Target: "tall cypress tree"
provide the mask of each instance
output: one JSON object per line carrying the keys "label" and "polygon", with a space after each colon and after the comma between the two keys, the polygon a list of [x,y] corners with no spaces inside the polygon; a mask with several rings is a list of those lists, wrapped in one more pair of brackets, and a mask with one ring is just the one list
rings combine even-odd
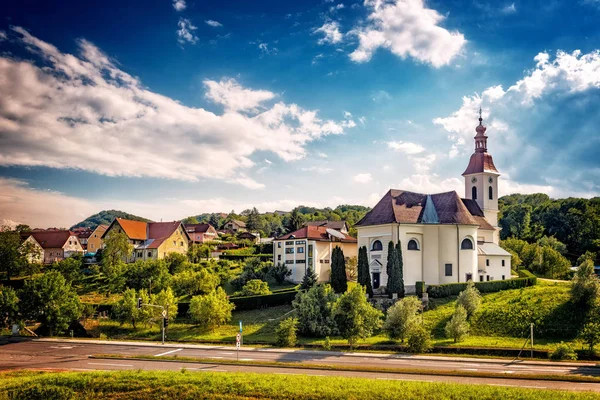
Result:
{"label": "tall cypress tree", "polygon": [[370,274],[368,260],[367,249],[365,245],[359,249],[358,258],[358,283],[366,288],[366,292],[371,296],[373,296],[373,291]]}
{"label": "tall cypress tree", "polygon": [[405,292],[403,276],[403,255],[402,250],[401,241],[399,240],[396,245],[396,250],[398,258],[396,278],[398,281],[398,297],[405,297]]}
{"label": "tall cypress tree", "polygon": [[331,263],[331,284],[333,289],[335,293],[345,293],[347,289],[347,280],[345,268],[345,263],[343,251],[337,246],[332,250]]}
{"label": "tall cypress tree", "polygon": [[392,295],[394,293],[398,293],[399,290],[398,285],[398,256],[396,248],[392,245],[391,253],[388,258],[389,259],[387,267],[388,273],[387,290],[388,294]]}
{"label": "tall cypress tree", "polygon": [[394,245],[392,241],[391,240],[388,244],[387,260],[386,269],[386,273],[388,276],[389,277],[391,273],[391,268],[390,259],[391,259],[394,248]]}

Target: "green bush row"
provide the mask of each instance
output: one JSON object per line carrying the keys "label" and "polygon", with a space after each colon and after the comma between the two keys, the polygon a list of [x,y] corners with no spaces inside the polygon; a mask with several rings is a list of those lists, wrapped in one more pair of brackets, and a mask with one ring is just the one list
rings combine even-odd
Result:
{"label": "green bush row", "polygon": [[291,304],[299,290],[294,288],[291,290],[278,292],[267,295],[262,295],[239,297],[231,297],[230,301],[236,306],[235,311],[247,310],[251,310],[255,309],[275,306]]}
{"label": "green bush row", "polygon": [[[509,289],[514,289],[536,285],[537,280],[534,276],[533,278],[519,278],[506,280],[479,282],[475,282],[476,288],[482,293],[489,293]],[[427,292],[430,298],[440,298],[452,296],[456,296],[466,288],[467,283],[450,283],[452,284],[432,285],[427,286]]]}
{"label": "green bush row", "polygon": [[262,261],[264,262],[273,260],[273,255],[271,254],[251,254],[247,255],[239,254],[221,254],[219,257],[220,260],[244,261],[247,259],[252,258],[259,258],[261,262]]}
{"label": "green bush row", "polygon": [[518,269],[518,274],[519,278],[536,278],[536,277],[533,273],[528,270],[524,269],[520,269],[519,271]]}

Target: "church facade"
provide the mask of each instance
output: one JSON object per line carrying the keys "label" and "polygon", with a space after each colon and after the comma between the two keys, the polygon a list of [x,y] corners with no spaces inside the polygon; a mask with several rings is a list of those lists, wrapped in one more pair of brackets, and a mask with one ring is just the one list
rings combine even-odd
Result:
{"label": "church facade", "polygon": [[469,280],[484,281],[511,279],[511,255],[499,246],[498,209],[498,181],[500,174],[494,165],[492,157],[487,151],[487,135],[480,113],[479,124],[476,129],[475,149],[463,174],[465,185],[465,195],[462,199],[455,191],[433,194],[424,194],[401,190],[390,189],[368,214],[355,225],[358,231],[358,247],[367,247],[373,289],[381,289],[387,285],[386,263],[388,243],[400,240],[402,247],[404,281],[407,292],[414,291],[416,281],[423,281],[427,284],[439,284],[465,282]]}

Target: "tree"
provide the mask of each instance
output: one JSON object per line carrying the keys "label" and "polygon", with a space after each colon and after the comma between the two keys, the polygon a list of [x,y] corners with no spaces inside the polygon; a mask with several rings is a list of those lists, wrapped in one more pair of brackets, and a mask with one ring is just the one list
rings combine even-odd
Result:
{"label": "tree", "polygon": [[414,324],[411,328],[408,333],[407,342],[407,346],[409,351],[413,353],[424,353],[431,349],[431,335],[429,331],[427,331],[425,327],[419,324]]}
{"label": "tree", "polygon": [[70,285],[58,271],[50,271],[46,273],[25,282],[25,285],[19,294],[21,311],[26,319],[31,319],[40,322],[49,329],[50,334],[64,332],[68,327],[71,321],[80,317],[83,308],[77,295]]}
{"label": "tree", "polygon": [[169,274],[173,274],[182,270],[185,269],[185,265],[188,260],[186,256],[180,253],[171,252],[164,257],[164,262],[166,263]]}
{"label": "tree", "polygon": [[242,296],[265,295],[271,294],[268,283],[264,281],[258,279],[254,279],[248,281],[243,287],[239,295]]}
{"label": "tree", "polygon": [[186,270],[174,275],[171,280],[171,285],[172,287],[178,295],[187,295],[192,296],[200,294],[207,294],[215,290],[219,283],[219,277],[208,268],[203,268],[197,271]]}
{"label": "tree", "polygon": [[537,244],[541,246],[542,247],[550,247],[559,252],[560,254],[565,255],[567,252],[567,248],[565,244],[561,242],[553,236],[544,236],[537,240]]}
{"label": "tree", "polygon": [[589,259],[584,259],[573,278],[571,286],[571,296],[575,304],[582,306],[587,310],[590,310],[597,302],[600,292],[600,281],[594,271],[594,267],[593,262]]}
{"label": "tree", "polygon": [[454,343],[461,341],[464,336],[468,334],[469,328],[469,324],[467,321],[467,312],[465,308],[461,305],[457,305],[454,313],[450,321],[446,324],[445,329],[446,336],[450,338],[454,339]]}
{"label": "tree", "polygon": [[301,228],[304,222],[304,217],[299,211],[297,207],[292,210],[292,211],[287,222],[287,226],[286,227],[289,232],[292,232],[297,230]]}
{"label": "tree", "polygon": [[13,276],[18,275],[22,267],[28,261],[24,258],[20,249],[21,241],[19,233],[11,230],[7,227],[2,227],[0,230],[0,272],[5,273],[6,279],[10,279]]}
{"label": "tree", "polygon": [[528,204],[517,204],[505,207],[502,209],[502,217],[499,222],[501,229],[502,240],[509,237],[515,237],[519,239],[528,239],[531,234],[531,220],[532,206]]}
{"label": "tree", "polygon": [[358,260],[358,272],[357,283],[365,287],[366,288],[366,292],[371,298],[373,295],[373,290],[371,280],[370,268],[369,267],[367,249],[365,245],[359,249]]}
{"label": "tree", "polygon": [[248,214],[246,223],[246,227],[248,231],[253,232],[262,230],[264,223],[264,222],[260,214],[256,208],[255,206]]}
{"label": "tree", "polygon": [[74,257],[70,257],[54,263],[52,267],[54,269],[61,273],[67,282],[71,283],[78,280],[82,277],[82,268],[83,264],[81,259]]}
{"label": "tree", "polygon": [[345,261],[343,252],[340,247],[336,246],[332,251],[331,264],[331,285],[335,293],[345,293],[347,290],[347,281],[345,267]]}
{"label": "tree", "polygon": [[297,333],[298,319],[291,317],[289,317],[282,321],[281,321],[275,332],[276,336],[276,342],[278,346],[285,347],[291,347],[295,346],[297,339]]}
{"label": "tree", "polygon": [[189,312],[190,317],[197,323],[209,329],[213,329],[227,322],[231,319],[231,313],[235,306],[231,303],[230,303],[224,290],[220,287],[214,291],[206,295],[202,295],[193,297],[190,303]]}
{"label": "tree", "polygon": [[317,337],[324,337],[336,333],[336,326],[333,317],[333,306],[336,300],[336,297],[330,285],[325,284],[313,286],[306,291],[299,291],[292,304],[299,323],[299,330],[303,335]]}
{"label": "tree", "polygon": [[19,233],[29,232],[32,230],[29,225],[23,224],[19,224],[15,227],[15,231]]}
{"label": "tree", "polygon": [[102,254],[101,270],[107,278],[107,288],[108,292],[119,292],[124,287],[125,280],[122,274],[125,265],[125,261],[132,255],[133,247],[129,242],[127,235],[123,232],[113,229],[108,234],[104,240],[104,246]]}
{"label": "tree", "polygon": [[187,256],[190,262],[194,263],[198,263],[203,259],[209,259],[212,251],[213,247],[205,243],[206,244],[192,244],[188,249]]}
{"label": "tree", "polygon": [[316,285],[318,281],[318,277],[315,272],[311,265],[307,269],[305,274],[302,280],[300,288],[302,290],[307,290],[315,286]]}
{"label": "tree", "polygon": [[412,326],[417,323],[417,314],[422,306],[421,301],[415,296],[408,296],[396,302],[393,306],[388,309],[386,320],[383,327],[389,338],[395,340],[400,339],[403,343]]}
{"label": "tree", "polygon": [[135,289],[127,289],[123,294],[123,298],[117,303],[113,309],[113,311],[116,320],[122,324],[130,321],[134,329],[136,329],[136,323],[142,321],[149,321],[151,313],[151,309],[145,306],[138,309],[138,298],[142,298],[142,304],[150,304],[150,298],[145,290],[136,291]]}
{"label": "tree", "polygon": [[16,292],[12,287],[4,286],[0,286],[0,328],[8,328],[19,321],[19,300]]}
{"label": "tree", "polygon": [[213,226],[215,229],[219,229],[220,228],[222,219],[219,216],[219,215],[213,213],[212,215],[211,213],[209,220],[209,224]]}
{"label": "tree", "polygon": [[381,327],[383,314],[368,303],[365,290],[361,285],[355,285],[352,289],[342,294],[334,306],[333,313],[336,324],[341,336],[347,339],[351,348],[357,340],[366,338],[372,336],[375,330]]}
{"label": "tree", "polygon": [[471,319],[471,318],[480,306],[481,302],[481,296],[478,290],[474,285],[473,281],[469,281],[465,290],[460,293],[457,299],[457,305],[463,306],[466,311],[467,315],[467,319]]}
{"label": "tree", "polygon": [[288,277],[292,274],[292,272],[285,264],[281,263],[278,263],[272,267],[269,271],[269,275],[274,278],[277,283],[280,284],[284,283]]}
{"label": "tree", "polygon": [[403,274],[403,257],[402,248],[400,240],[396,243],[396,249],[398,258],[398,262],[394,266],[398,269],[394,275],[397,280],[398,293],[398,297],[405,297],[405,292]]}
{"label": "tree", "polygon": [[358,261],[356,256],[352,256],[354,257],[349,257],[347,262],[346,263],[346,273],[347,281],[356,282],[357,282],[358,266]]}
{"label": "tree", "polygon": [[589,346],[589,351],[594,353],[594,348],[600,341],[600,323],[596,322],[587,322],[584,326],[581,332],[580,331],[580,336],[581,340]]}
{"label": "tree", "polygon": [[561,278],[570,272],[571,263],[558,251],[550,247],[542,247],[541,252],[542,255],[541,259],[541,263],[532,265],[533,272],[552,278]]}
{"label": "tree", "polygon": [[171,279],[167,263],[163,260],[138,260],[133,263],[126,264],[123,268],[122,277],[125,281],[125,286],[129,288],[133,288],[137,290],[144,289],[148,289],[150,294],[155,293],[168,287]]}
{"label": "tree", "polygon": [[395,292],[401,298],[404,294],[404,287],[402,274],[401,269],[401,260],[400,260],[397,248],[390,242],[392,244],[391,249],[391,255],[388,255],[388,264],[386,269],[389,271],[387,286],[387,292],[392,296]]}

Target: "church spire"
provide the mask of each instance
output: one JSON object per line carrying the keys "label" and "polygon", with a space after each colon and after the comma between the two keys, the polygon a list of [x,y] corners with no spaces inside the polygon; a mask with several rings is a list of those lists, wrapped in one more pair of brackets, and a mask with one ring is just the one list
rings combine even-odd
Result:
{"label": "church spire", "polygon": [[476,128],[477,133],[475,137],[475,153],[487,153],[487,139],[488,138],[485,134],[487,128],[482,124],[483,119],[482,118],[482,110],[480,106],[479,111],[479,124]]}

